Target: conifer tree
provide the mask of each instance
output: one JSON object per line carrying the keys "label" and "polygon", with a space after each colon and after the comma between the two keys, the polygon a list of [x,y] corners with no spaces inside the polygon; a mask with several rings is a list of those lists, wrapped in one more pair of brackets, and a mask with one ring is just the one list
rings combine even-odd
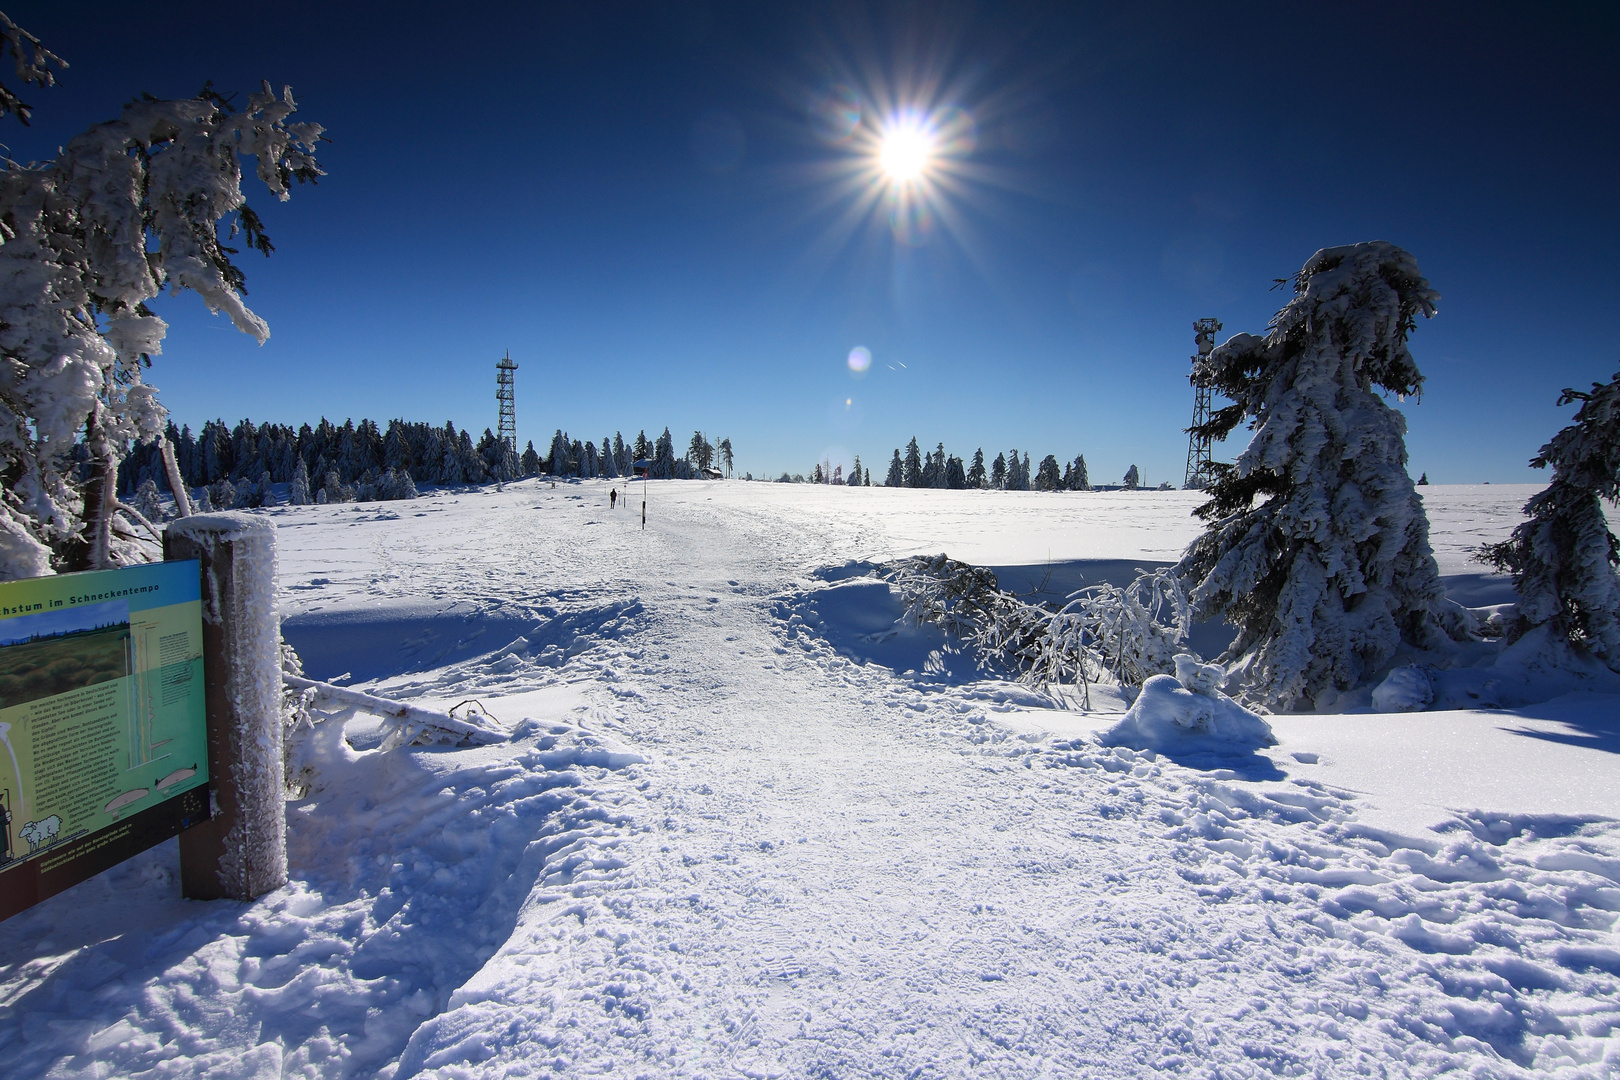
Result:
{"label": "conifer tree", "polygon": [[640,430],[634,444],[634,460],[650,460],[653,455],[653,445],[648,439],[644,430]]}
{"label": "conifer tree", "polygon": [[948,489],[959,490],[967,487],[966,475],[961,458],[954,456],[949,456],[942,472],[942,486]]}
{"label": "conifer tree", "polygon": [[1138,468],[1134,463],[1128,467],[1123,479],[1123,486],[1128,490],[1134,490],[1138,488],[1140,484],[1140,480]]}
{"label": "conifer tree", "polygon": [[885,481],[885,486],[893,488],[904,486],[904,470],[899,449],[895,448]]}
{"label": "conifer tree", "polygon": [[1055,491],[1061,488],[1061,480],[1055,455],[1049,454],[1041,461],[1036,478],[1035,486],[1038,490],[1047,491]]}
{"label": "conifer tree", "polygon": [[733,473],[734,461],[732,443],[728,436],[721,440],[718,448],[721,462],[727,478],[731,477]]}
{"label": "conifer tree", "polygon": [[1004,453],[998,453],[991,470],[991,487],[999,490],[1008,488],[1007,480],[1008,476],[1007,464]]}
{"label": "conifer tree", "polygon": [[981,489],[987,486],[987,477],[983,449],[979,448],[975,452],[972,463],[968,470],[966,479],[968,488]]}
{"label": "conifer tree", "polygon": [[290,484],[288,501],[290,505],[308,505],[311,501],[308,469],[301,456],[295,464],[293,476]]}
{"label": "conifer tree", "polygon": [[1519,598],[1517,622],[1510,634],[1514,639],[1543,624],[1554,634],[1586,648],[1616,671],[1620,669],[1620,545],[1609,529],[1601,501],[1620,502],[1620,376],[1618,372],[1608,384],[1594,384],[1590,392],[1565,389],[1558,405],[1581,402],[1572,422],[1551,439],[1529,463],[1538,469],[1552,465],[1553,474],[1548,487],[1531,498],[1523,508],[1528,519],[1514,530],[1509,540],[1480,549],[1480,559],[1511,575]]}
{"label": "conifer tree", "polygon": [[653,479],[670,479],[675,477],[675,457],[672,438],[667,426],[657,440],[654,450],[652,469],[650,474]]}
{"label": "conifer tree", "polygon": [[907,445],[904,462],[904,486],[911,488],[917,488],[922,486],[922,461],[921,452],[914,435]]}
{"label": "conifer tree", "polygon": [[1383,241],[1320,250],[1294,279],[1294,294],[1263,337],[1237,334],[1200,363],[1194,377],[1233,401],[1195,431],[1220,440],[1247,417],[1254,434],[1234,465],[1218,466],[1200,515],[1209,524],[1178,564],[1198,619],[1221,615],[1240,629],[1223,656],[1254,697],[1276,708],[1314,707],[1379,671],[1405,642],[1423,646],[1437,641],[1435,609],[1443,594],[1421,502],[1406,468],[1405,421],[1379,394],[1415,395],[1424,382],[1406,343],[1418,315],[1433,316],[1437,298],[1409,253]]}
{"label": "conifer tree", "polygon": [[1075,459],[1071,480],[1071,490],[1084,491],[1089,491],[1091,487],[1086,463],[1083,454]]}
{"label": "conifer tree", "polygon": [[540,467],[540,459],[535,450],[532,440],[529,440],[520,461],[523,476],[528,477],[539,475]]}
{"label": "conifer tree", "polygon": [[853,486],[859,486],[861,482],[862,468],[859,455],[854,455],[850,477],[847,483]]}
{"label": "conifer tree", "polygon": [[549,452],[550,473],[555,476],[569,475],[572,471],[572,463],[569,452],[569,443],[566,436],[561,430],[556,428]]}

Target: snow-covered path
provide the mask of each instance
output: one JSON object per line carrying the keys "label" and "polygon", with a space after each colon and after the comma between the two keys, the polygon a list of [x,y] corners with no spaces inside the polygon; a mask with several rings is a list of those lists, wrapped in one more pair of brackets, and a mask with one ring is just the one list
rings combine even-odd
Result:
{"label": "snow-covered path", "polygon": [[[1356,799],[1281,752],[1213,772],[1039,732],[1040,698],[947,660],[948,678],[853,662],[830,647],[818,567],[937,550],[941,531],[962,542],[949,553],[982,562],[1172,557],[1194,532],[1183,493],[1099,497],[1054,519],[1052,497],[1000,494],[978,507],[951,493],[806,490],[785,485],[653,484],[647,530],[632,509],[607,510],[604,484],[524,485],[408,503],[282,510],[282,576],[288,624],[326,630],[333,660],[392,694],[452,703],[473,696],[520,729],[511,747],[387,755],[333,750],[323,784],[290,810],[296,883],[276,898],[187,927],[186,905],[148,900],[177,931],[149,974],[94,934],[72,962],[94,971],[97,950],[138,977],[75,985],[43,967],[0,969],[0,987],[41,1021],[34,1034],[0,1032],[0,1055],[27,1043],[28,1075],[120,1075],[755,1076],[1518,1075],[1612,1076],[1620,1065],[1620,839],[1611,812],[1569,815],[1459,814],[1448,832],[1399,840],[1359,823]],[[43,908],[0,928],[4,935],[47,925]]]}

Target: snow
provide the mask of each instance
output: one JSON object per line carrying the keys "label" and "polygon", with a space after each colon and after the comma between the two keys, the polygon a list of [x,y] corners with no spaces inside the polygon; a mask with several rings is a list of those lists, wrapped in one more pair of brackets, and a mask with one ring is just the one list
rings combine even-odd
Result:
{"label": "snow", "polygon": [[[607,481],[432,492],[410,504],[276,507],[281,608],[289,626],[314,631],[305,664],[376,694],[443,711],[472,698],[513,736],[492,746],[382,748],[378,725],[360,718],[315,725],[310,791],[287,805],[290,884],[249,904],[178,900],[171,843],[0,924],[0,1055],[9,1076],[249,1077],[1431,1075],[1609,1077],[1620,1068],[1620,696],[1586,691],[1514,709],[1266,717],[1279,744],[1204,755],[1100,746],[1097,734],[1121,722],[1132,695],[1096,686],[1090,715],[986,671],[930,628],[895,626],[896,596],[863,566],[931,553],[996,567],[1170,562],[1197,531],[1195,492],[952,492],[679,481],[647,484],[649,515],[607,509]],[[1441,574],[1492,590],[1466,549],[1508,535],[1526,490],[1422,488]]]}

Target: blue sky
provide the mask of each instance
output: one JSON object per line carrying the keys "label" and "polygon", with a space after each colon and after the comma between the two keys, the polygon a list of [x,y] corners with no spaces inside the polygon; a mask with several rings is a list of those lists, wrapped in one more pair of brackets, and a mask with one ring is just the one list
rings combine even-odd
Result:
{"label": "blue sky", "polygon": [[[1196,317],[1258,333],[1284,298],[1269,288],[1322,246],[1382,238],[1409,248],[1444,299],[1411,343],[1428,383],[1421,402],[1405,402],[1413,469],[1438,482],[1541,481],[1524,463],[1570,416],[1553,405],[1562,387],[1609,379],[1620,366],[1610,312],[1615,310],[1620,27],[1612,5],[1526,5],[830,4],[464,4],[454,8],[342,3],[244,6],[11,3],[4,10],[72,64],[56,89],[28,89],[35,124],[6,132],[13,157],[37,160],[138,93],[188,97],[210,78],[223,90],[290,83],[305,117],[328,127],[324,180],[282,204],[248,186],[278,251],[243,256],[252,306],[274,335],[260,348],[188,294],[156,304],[173,329],[150,377],[178,422],[406,417],[481,429],[495,424],[494,363],[507,349],[516,361],[519,438],[543,446],[558,426],[583,439],[669,426],[682,446],[695,428],[734,440],[739,472],[807,471],[826,454],[859,454],[876,475],[911,435],[969,458],[976,447],[1086,456],[1094,482],[1115,480],[1134,462],[1152,482],[1182,480],[1192,396],[1185,379]],[[897,105],[971,117],[971,152],[959,145],[932,230],[899,238],[882,208],[863,215],[841,177],[868,160],[853,146]],[[839,84],[864,108],[856,138],[833,144],[813,105]],[[863,377],[845,363],[855,345],[874,356]]]}

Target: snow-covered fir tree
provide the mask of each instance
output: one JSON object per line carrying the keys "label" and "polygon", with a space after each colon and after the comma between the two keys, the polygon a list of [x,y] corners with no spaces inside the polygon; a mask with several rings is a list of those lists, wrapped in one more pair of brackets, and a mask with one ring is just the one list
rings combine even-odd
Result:
{"label": "snow-covered fir tree", "polygon": [[[213,312],[225,312],[237,328],[263,342],[269,328],[241,302],[243,278],[221,236],[221,223],[267,254],[272,248],[241,190],[242,161],[254,157],[258,175],[275,196],[286,198],[289,179],[308,180],[320,174],[312,153],[322,130],[316,125],[287,123],[294,108],[290,93],[277,97],[266,85],[235,112],[211,91],[191,100],[133,100],[117,120],[99,124],[65,143],[55,160],[23,167],[7,162],[0,169],[0,217],[5,223],[5,242],[0,247],[0,351],[9,369],[0,386],[0,580],[108,567],[156,557],[156,546],[141,547],[121,514],[115,488],[118,463],[132,442],[163,437],[165,416],[142,372],[160,348],[168,325],[145,306],[163,291],[196,291]],[[59,60],[36,47],[30,60],[8,39],[19,77],[46,87]]]}
{"label": "snow-covered fir tree", "polygon": [[923,468],[922,453],[914,435],[907,445],[904,461],[904,486],[911,488],[921,487],[923,482]]}
{"label": "snow-covered fir tree", "polygon": [[540,460],[531,439],[527,444],[519,461],[523,476],[530,477],[538,475],[540,471]]}
{"label": "snow-covered fir tree", "polygon": [[862,468],[859,455],[854,455],[850,476],[848,483],[853,486],[859,486],[861,482]]}
{"label": "snow-covered fir tree", "polygon": [[653,445],[648,439],[644,430],[640,430],[633,446],[634,460],[650,460],[653,455]]}
{"label": "snow-covered fir tree", "polygon": [[1123,478],[1123,486],[1128,490],[1136,490],[1140,485],[1140,476],[1138,468],[1135,464],[1131,464],[1128,468]]}
{"label": "snow-covered fir tree", "polygon": [[555,430],[553,439],[548,453],[549,471],[553,476],[570,475],[573,470],[573,465],[569,451],[569,443],[561,428]]}
{"label": "snow-covered fir tree", "polygon": [[893,488],[904,486],[904,469],[899,450],[895,448],[885,481],[885,486]]}
{"label": "snow-covered fir tree", "polygon": [[712,463],[714,455],[714,448],[701,431],[695,431],[689,444],[687,456],[699,472],[709,469]]}
{"label": "snow-covered fir tree", "polygon": [[1529,463],[1536,468],[1553,467],[1549,486],[1532,497],[1523,508],[1528,520],[1516,527],[1508,541],[1481,548],[1481,558],[1511,576],[1519,599],[1517,620],[1509,635],[1515,639],[1544,624],[1552,634],[1586,648],[1616,671],[1620,669],[1620,545],[1609,529],[1601,502],[1620,503],[1620,376],[1618,372],[1608,384],[1594,384],[1590,393],[1566,388],[1558,405],[1581,402],[1572,423],[1555,435]]}
{"label": "snow-covered fir tree", "polygon": [[726,477],[730,478],[733,474],[734,462],[734,452],[730,437],[724,437],[718,445],[719,459]]}
{"label": "snow-covered fir tree", "polygon": [[990,487],[1000,490],[1007,488],[1007,465],[1004,453],[999,453],[992,465],[990,477]]}
{"label": "snow-covered fir tree", "polygon": [[1088,470],[1083,454],[1078,456],[1074,461],[1069,483],[1070,490],[1087,491],[1091,489]]}
{"label": "snow-covered fir tree", "polygon": [[157,524],[162,522],[165,517],[163,505],[155,480],[148,478],[142,482],[131,502],[132,508],[150,523]]}
{"label": "snow-covered fir tree", "polygon": [[305,460],[301,456],[296,462],[292,479],[289,488],[288,501],[291,506],[307,505],[312,501],[309,486],[309,475]]}
{"label": "snow-covered fir tree", "polygon": [[1055,455],[1048,454],[1041,461],[1035,480],[1035,489],[1043,491],[1056,491],[1062,489],[1062,479]]}
{"label": "snow-covered fir tree", "polygon": [[1254,434],[1234,464],[1218,466],[1208,502],[1197,511],[1209,524],[1178,564],[1199,619],[1221,615],[1240,629],[1222,657],[1253,698],[1280,708],[1317,707],[1386,666],[1403,643],[1437,644],[1435,607],[1443,593],[1419,496],[1406,469],[1405,420],[1379,394],[1412,395],[1423,381],[1406,343],[1419,315],[1432,316],[1438,298],[1407,251],[1383,241],[1319,250],[1294,279],[1294,296],[1275,317],[1265,337],[1237,334],[1199,365],[1194,376],[1232,401],[1196,431],[1220,440],[1247,417]]}
{"label": "snow-covered fir tree", "polygon": [[947,458],[945,466],[942,471],[943,477],[942,486],[948,489],[957,490],[965,489],[967,485],[966,475],[961,458],[953,455]]}
{"label": "snow-covered fir tree", "polygon": [[967,472],[966,478],[967,486],[974,489],[981,489],[987,486],[988,481],[983,451],[981,447],[975,451],[972,462]]}
{"label": "snow-covered fir tree", "polygon": [[675,461],[672,437],[667,426],[655,443],[650,477],[657,479],[670,479],[676,476]]}

